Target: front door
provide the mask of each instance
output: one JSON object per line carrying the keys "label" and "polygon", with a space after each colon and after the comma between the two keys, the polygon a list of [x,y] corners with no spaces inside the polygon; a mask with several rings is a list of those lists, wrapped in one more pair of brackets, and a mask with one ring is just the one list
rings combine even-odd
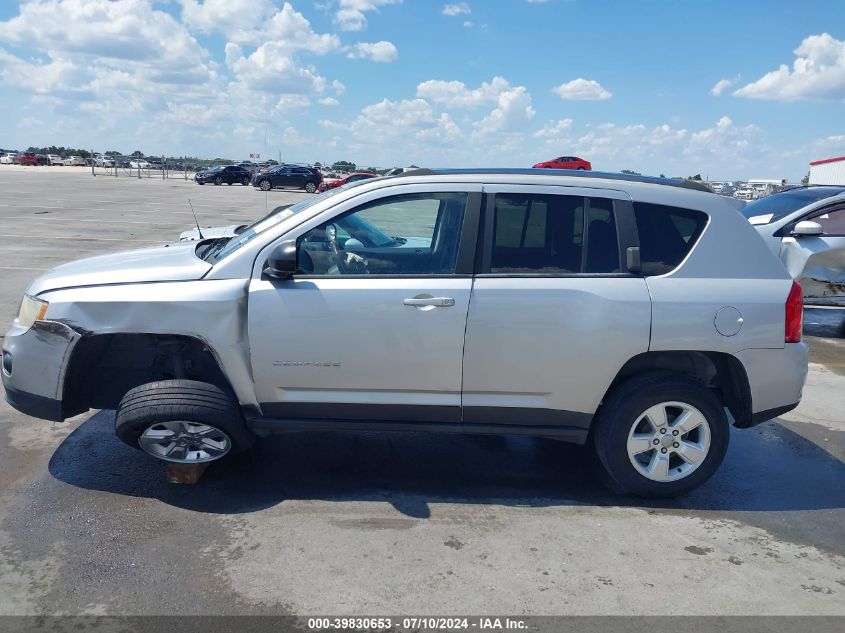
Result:
{"label": "front door", "polygon": [[417,192],[387,196],[353,207],[297,236],[298,274],[286,281],[253,278],[249,295],[249,339],[257,394],[264,416],[282,418],[459,422],[464,334],[472,282],[472,263],[480,197],[465,190]]}

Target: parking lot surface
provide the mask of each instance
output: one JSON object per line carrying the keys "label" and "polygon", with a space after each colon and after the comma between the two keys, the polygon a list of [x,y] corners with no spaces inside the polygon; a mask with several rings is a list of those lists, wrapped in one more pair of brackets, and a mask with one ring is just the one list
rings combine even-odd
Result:
{"label": "parking lot surface", "polygon": [[[810,308],[805,317],[812,366],[800,408],[748,431],[733,430],[726,462],[710,482],[686,498],[654,502],[613,494],[596,481],[585,450],[549,440],[417,434],[301,433],[271,437],[245,456],[211,466],[197,487],[167,485],[161,464],[116,440],[111,411],[90,412],[61,425],[30,419],[0,402],[0,614],[490,614],[769,614],[845,615],[845,338],[845,310]],[[203,226],[248,223],[274,207],[307,197],[301,192],[260,192],[244,186],[203,187],[181,180],[118,178],[42,168],[0,168],[0,276],[0,331],[11,323],[26,283],[46,269],[74,258],[171,241],[193,224],[189,198]]]}

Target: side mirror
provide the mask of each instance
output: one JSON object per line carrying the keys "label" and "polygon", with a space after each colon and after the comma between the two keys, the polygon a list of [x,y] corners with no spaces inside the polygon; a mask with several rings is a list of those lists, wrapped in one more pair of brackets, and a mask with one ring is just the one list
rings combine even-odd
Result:
{"label": "side mirror", "polygon": [[628,247],[626,250],[626,265],[629,272],[633,273],[637,273],[641,272],[641,265],[640,246],[635,247]]}
{"label": "side mirror", "polygon": [[297,261],[296,262],[297,250],[296,240],[286,240],[275,247],[270,253],[263,271],[263,275],[270,278],[282,280],[290,279],[296,271]]}
{"label": "side mirror", "polygon": [[823,234],[823,228],[819,223],[812,221],[800,221],[793,227],[792,234],[796,236],[817,236]]}

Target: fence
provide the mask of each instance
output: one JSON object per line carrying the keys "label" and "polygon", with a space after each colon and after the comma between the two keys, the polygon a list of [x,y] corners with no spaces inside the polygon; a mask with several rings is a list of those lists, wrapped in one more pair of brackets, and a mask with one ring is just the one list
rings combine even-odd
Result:
{"label": "fence", "polygon": [[119,157],[92,158],[90,165],[92,176],[124,177],[173,179],[174,178],[188,180],[193,177],[193,170],[188,168],[186,161],[167,160],[164,156],[151,162],[147,159]]}

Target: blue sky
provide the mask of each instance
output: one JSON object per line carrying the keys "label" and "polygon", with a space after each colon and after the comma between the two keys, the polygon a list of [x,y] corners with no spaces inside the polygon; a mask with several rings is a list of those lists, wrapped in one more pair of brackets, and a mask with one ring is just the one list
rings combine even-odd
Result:
{"label": "blue sky", "polygon": [[440,2],[416,0],[160,0],[26,0],[0,2],[0,98],[5,107],[0,146],[61,145],[178,155],[243,157],[251,152],[295,162],[351,160],[362,165],[522,166],[563,154],[581,155],[602,170],[633,169],[648,174],[687,175],[698,173],[720,179],[762,177],[801,179],[809,161],[845,153],[845,2],[819,0],[798,6],[793,2],[605,2],[581,0]]}

